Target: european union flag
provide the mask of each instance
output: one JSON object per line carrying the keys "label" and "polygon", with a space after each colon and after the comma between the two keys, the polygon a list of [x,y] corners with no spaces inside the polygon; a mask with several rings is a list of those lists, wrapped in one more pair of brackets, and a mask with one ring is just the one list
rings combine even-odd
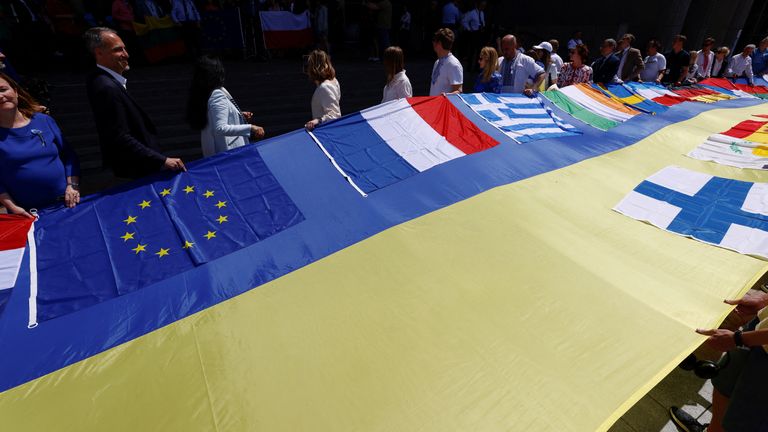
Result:
{"label": "european union flag", "polygon": [[[132,292],[258,242],[303,220],[303,215],[284,191],[254,148],[223,157],[201,169],[196,169],[137,187],[125,192],[101,197],[70,210],[62,210],[45,214],[41,217],[36,235],[38,246],[38,270],[41,288],[38,294],[38,317],[41,322],[114,297]],[[55,230],[45,228],[55,226]]]}

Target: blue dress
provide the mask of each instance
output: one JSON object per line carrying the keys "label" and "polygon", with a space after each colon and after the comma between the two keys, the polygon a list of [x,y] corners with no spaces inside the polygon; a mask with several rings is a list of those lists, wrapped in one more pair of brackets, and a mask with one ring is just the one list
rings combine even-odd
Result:
{"label": "blue dress", "polygon": [[482,82],[483,74],[482,72],[477,76],[474,89],[474,92],[479,93],[483,92],[490,93],[501,93],[502,85],[502,76],[500,72],[496,71],[492,75],[488,82]]}
{"label": "blue dress", "polygon": [[8,193],[16,204],[25,209],[45,207],[55,203],[57,199],[63,196],[67,185],[66,176],[79,176],[79,161],[77,156],[62,138],[61,132],[54,120],[47,115],[38,113],[33,115],[28,125],[18,128],[0,128],[0,193]]}

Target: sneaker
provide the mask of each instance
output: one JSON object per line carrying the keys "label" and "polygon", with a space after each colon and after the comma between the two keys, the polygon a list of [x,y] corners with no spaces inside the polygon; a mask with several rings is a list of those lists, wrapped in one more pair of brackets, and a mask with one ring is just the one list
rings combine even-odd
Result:
{"label": "sneaker", "polygon": [[707,426],[700,423],[693,417],[680,408],[674,406],[669,409],[669,414],[672,421],[679,430],[685,432],[705,432]]}

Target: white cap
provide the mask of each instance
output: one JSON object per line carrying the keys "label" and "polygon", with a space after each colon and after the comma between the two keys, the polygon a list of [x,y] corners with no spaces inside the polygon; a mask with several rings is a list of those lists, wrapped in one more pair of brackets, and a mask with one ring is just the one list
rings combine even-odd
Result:
{"label": "white cap", "polygon": [[552,45],[548,42],[544,41],[545,42],[542,42],[538,45],[534,46],[533,49],[542,49],[547,51],[551,53],[553,50],[553,49]]}

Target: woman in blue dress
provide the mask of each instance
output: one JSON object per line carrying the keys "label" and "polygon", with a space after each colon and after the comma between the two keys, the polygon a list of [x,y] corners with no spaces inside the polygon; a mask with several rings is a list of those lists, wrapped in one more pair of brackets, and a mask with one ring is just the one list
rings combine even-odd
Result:
{"label": "woman in blue dress", "polygon": [[63,139],[56,122],[50,117],[39,112],[41,108],[14,80],[0,72],[0,203],[9,213],[30,216],[29,210],[33,208],[44,208],[61,200],[70,209],[80,202],[79,186],[79,161],[76,155]]}
{"label": "woman in blue dress", "polygon": [[498,69],[498,52],[492,47],[482,47],[478,61],[481,71],[477,78],[475,83],[474,92],[501,93],[502,83],[502,77]]}

